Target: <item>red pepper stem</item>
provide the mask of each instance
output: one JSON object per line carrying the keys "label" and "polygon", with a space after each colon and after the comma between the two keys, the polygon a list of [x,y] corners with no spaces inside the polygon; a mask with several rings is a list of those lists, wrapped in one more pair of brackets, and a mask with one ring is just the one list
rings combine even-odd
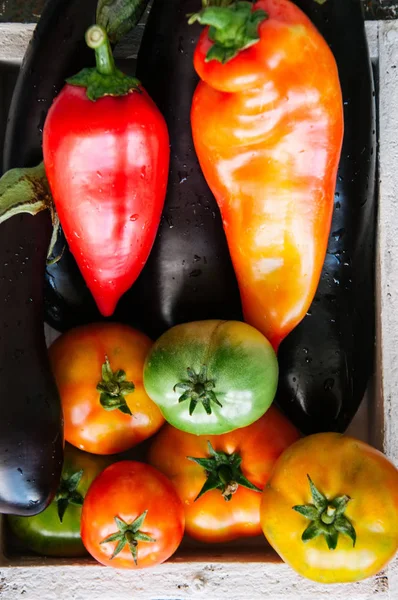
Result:
{"label": "red pepper stem", "polygon": [[98,25],[93,25],[87,30],[85,38],[88,46],[95,51],[96,59],[96,65],[97,71],[103,75],[111,75],[115,73],[115,64],[111,48],[107,34],[104,28]]}

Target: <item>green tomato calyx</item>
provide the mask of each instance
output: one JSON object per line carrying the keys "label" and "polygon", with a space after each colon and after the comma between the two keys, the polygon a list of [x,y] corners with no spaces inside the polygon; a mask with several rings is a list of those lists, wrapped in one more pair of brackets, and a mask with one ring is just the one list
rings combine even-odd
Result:
{"label": "green tomato calyx", "polygon": [[179,403],[189,401],[189,414],[192,415],[198,404],[202,403],[205,410],[208,415],[212,415],[212,403],[216,404],[220,407],[222,407],[214,391],[215,385],[214,381],[207,378],[207,365],[202,365],[199,375],[191,368],[187,369],[188,380],[178,383],[173,387],[174,391],[181,391],[183,392],[179,399]]}
{"label": "green tomato calyx", "polygon": [[100,401],[101,405],[105,410],[110,411],[117,409],[123,413],[132,416],[131,410],[129,408],[126,401],[125,396],[134,392],[135,386],[133,382],[126,381],[126,372],[120,369],[114,372],[112,370],[108,357],[105,357],[105,362],[102,366],[102,378],[96,388],[100,393]]}
{"label": "green tomato calyx", "polygon": [[208,38],[214,43],[206,57],[206,62],[216,60],[224,64],[235,57],[239,52],[246,49],[259,42],[260,38],[259,33],[259,26],[268,16],[264,10],[253,10],[253,3],[248,1],[241,1],[233,2],[229,1],[218,6],[205,6],[200,12],[190,15],[189,24],[193,24],[197,21],[202,25],[209,26]]}
{"label": "green tomato calyx", "polygon": [[104,28],[98,25],[94,25],[87,30],[85,38],[87,45],[95,51],[96,59],[96,68],[85,68],[74,76],[66,80],[68,84],[86,88],[86,94],[89,99],[94,102],[106,96],[121,96],[126,95],[132,92],[141,92],[139,87],[140,83],[137,79],[126,75],[116,68],[107,33]]}
{"label": "green tomato calyx", "polygon": [[62,477],[60,483],[58,490],[55,497],[55,501],[57,504],[58,515],[61,523],[63,522],[63,518],[69,505],[82,506],[83,504],[83,496],[76,490],[79,484],[83,475],[83,469],[66,477]]}
{"label": "green tomato calyx", "polygon": [[313,504],[301,505],[297,505],[292,508],[311,521],[311,522],[302,534],[302,541],[306,542],[319,536],[324,535],[328,546],[330,550],[336,549],[338,541],[339,534],[347,535],[352,541],[355,548],[356,540],[356,532],[350,520],[344,514],[346,508],[351,498],[346,495],[337,496],[332,500],[327,499],[316,487],[308,474],[307,476],[309,481],[313,502]]}
{"label": "green tomato calyx", "polygon": [[138,563],[138,557],[137,552],[138,542],[157,542],[154,538],[145,533],[140,530],[146,518],[148,511],[146,510],[130,524],[127,523],[116,515],[114,518],[118,531],[112,534],[99,543],[102,544],[114,542],[118,542],[110,559],[115,558],[124,548],[126,544],[128,544],[136,566]]}
{"label": "green tomato calyx", "polygon": [[186,457],[205,469],[207,479],[201,490],[195,500],[196,501],[208,491],[217,489],[220,490],[225,500],[230,501],[232,497],[236,492],[240,485],[253,491],[261,492],[262,490],[250,482],[243,474],[241,468],[242,458],[238,453],[228,454],[221,451],[215,451],[209,440],[208,444],[209,458]]}

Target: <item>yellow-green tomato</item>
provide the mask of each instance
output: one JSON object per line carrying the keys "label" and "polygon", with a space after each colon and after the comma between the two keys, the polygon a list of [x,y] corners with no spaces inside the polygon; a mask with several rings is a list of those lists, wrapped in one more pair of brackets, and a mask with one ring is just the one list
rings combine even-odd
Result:
{"label": "yellow-green tomato", "polygon": [[355,582],[374,575],[386,566],[398,549],[398,470],[384,455],[364,442],[335,433],[322,433],[303,438],[284,451],[277,461],[263,493],[261,508],[261,524],[265,536],[284,561],[304,577],[322,583],[336,583]]}
{"label": "yellow-green tomato", "polygon": [[158,405],[166,420],[176,428],[190,433],[204,435],[222,434],[249,425],[257,420],[267,411],[275,396],[278,379],[278,365],[275,353],[270,343],[260,332],[245,323],[234,321],[209,320],[184,324],[173,327],[159,338],[150,351],[144,367],[144,384],[147,394]]}
{"label": "yellow-green tomato", "polygon": [[78,557],[87,554],[81,539],[80,531],[82,506],[84,498],[93,480],[110,464],[110,460],[83,452],[67,444],[65,448],[64,461],[61,481],[55,499],[42,513],[31,517],[7,516],[8,523],[12,531],[20,540],[26,548],[41,555],[61,557]]}

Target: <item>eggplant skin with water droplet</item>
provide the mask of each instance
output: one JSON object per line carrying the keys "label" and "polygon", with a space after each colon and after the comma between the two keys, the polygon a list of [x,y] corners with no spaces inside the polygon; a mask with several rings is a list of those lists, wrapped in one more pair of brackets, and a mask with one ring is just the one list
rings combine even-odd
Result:
{"label": "eggplant skin with water droplet", "polygon": [[[38,514],[49,505],[55,494],[60,480],[63,458],[63,426],[61,405],[56,385],[49,365],[43,327],[44,303],[43,287],[47,253],[51,236],[51,223],[49,214],[42,213],[34,217],[26,215],[15,217],[0,225],[0,513],[28,516]],[[24,64],[17,83],[10,111],[3,158],[3,171],[18,167],[35,166],[41,162],[41,132],[44,114],[62,85],[63,76],[71,74],[90,60],[89,51],[85,49],[84,32],[95,17],[95,2],[76,3],[65,0],[48,3],[25,56]],[[57,56],[52,62],[48,56]]]}
{"label": "eggplant skin with water droplet", "polygon": [[344,102],[345,134],[337,184],[333,220],[328,250],[318,290],[307,316],[282,344],[279,351],[280,377],[277,402],[294,424],[307,434],[328,431],[344,432],[356,413],[372,377],[375,357],[375,285],[374,281],[376,210],[375,179],[376,159],[376,144],[375,103],[372,72],[365,33],[360,1],[329,0],[321,6],[310,0],[297,0],[296,4],[307,13],[329,43],[337,61]]}

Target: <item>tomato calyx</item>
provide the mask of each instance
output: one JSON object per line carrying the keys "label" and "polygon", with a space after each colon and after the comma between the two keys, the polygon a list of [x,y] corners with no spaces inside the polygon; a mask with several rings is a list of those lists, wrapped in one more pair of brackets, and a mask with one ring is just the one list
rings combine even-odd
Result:
{"label": "tomato calyx", "polygon": [[346,507],[351,498],[346,495],[337,496],[332,500],[327,499],[316,487],[309,475],[307,475],[314,504],[298,505],[291,507],[296,511],[311,521],[311,522],[302,534],[302,541],[306,542],[319,536],[324,535],[329,549],[334,550],[337,546],[339,534],[347,535],[352,541],[355,548],[356,540],[356,532],[350,520],[344,514]]}
{"label": "tomato calyx", "polygon": [[238,1],[234,2],[229,2],[216,6],[212,5],[204,7],[200,12],[190,15],[189,24],[194,24],[197,20],[200,24],[209,26],[208,38],[214,43],[206,55],[206,62],[216,60],[224,64],[236,56],[239,52],[248,48],[257,43],[260,39],[258,31],[260,24],[269,17],[264,10],[253,10],[253,4],[249,1]]}
{"label": "tomato calyx", "polygon": [[212,415],[212,408],[211,403],[216,403],[220,408],[222,405],[219,401],[214,390],[215,384],[214,380],[207,379],[207,366],[203,364],[198,375],[193,369],[189,368],[187,369],[188,381],[179,382],[173,387],[174,391],[183,391],[183,392],[178,401],[181,403],[186,401],[190,401],[189,410],[189,414],[192,415],[199,403],[202,403],[205,410],[208,415]]}
{"label": "tomato calyx", "polygon": [[58,515],[61,523],[63,522],[63,518],[69,505],[82,506],[83,504],[83,496],[76,490],[79,484],[83,475],[83,470],[74,473],[67,477],[62,477],[60,483],[55,499],[57,506]]}
{"label": "tomato calyx", "polygon": [[116,68],[109,41],[108,36],[104,28],[98,25],[94,25],[87,30],[85,38],[88,46],[95,51],[96,59],[96,68],[85,68],[74,76],[66,80],[68,84],[86,88],[87,97],[93,102],[105,96],[122,96],[132,92],[140,92],[140,82],[135,78],[126,75]]}
{"label": "tomato calyx", "polygon": [[146,510],[130,524],[127,523],[122,519],[116,516],[114,518],[118,531],[112,534],[100,542],[100,544],[110,543],[116,541],[118,542],[110,559],[111,560],[117,556],[124,548],[126,544],[128,544],[136,566],[138,563],[137,546],[139,541],[144,542],[157,542],[154,538],[145,533],[140,530],[146,518],[148,511]]}
{"label": "tomato calyx", "polygon": [[226,501],[230,501],[240,486],[244,487],[257,492],[261,492],[262,490],[250,482],[243,474],[241,468],[242,458],[238,453],[228,454],[222,451],[216,452],[208,440],[209,458],[186,457],[205,469],[207,479],[201,490],[195,499],[197,500],[207,492],[211,490],[217,489],[221,490],[223,496]]}
{"label": "tomato calyx", "polygon": [[105,355],[105,362],[102,366],[102,379],[97,385],[96,389],[100,392],[100,401],[101,405],[105,410],[110,411],[117,409],[123,413],[132,416],[132,413],[125,400],[125,396],[135,391],[135,386],[133,382],[126,381],[126,372],[120,369],[114,372],[112,370],[108,357]]}

